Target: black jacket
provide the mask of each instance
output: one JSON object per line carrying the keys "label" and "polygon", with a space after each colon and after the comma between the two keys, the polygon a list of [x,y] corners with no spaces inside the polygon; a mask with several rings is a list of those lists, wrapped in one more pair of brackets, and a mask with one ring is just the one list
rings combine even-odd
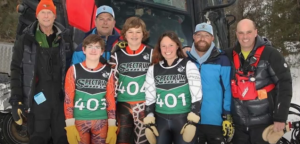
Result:
{"label": "black jacket", "polygon": [[257,48],[265,45],[265,48],[261,55],[260,60],[255,71],[256,89],[258,90],[272,83],[273,83],[277,86],[271,91],[267,93],[268,97],[269,98],[260,100],[259,99],[246,101],[242,101],[236,98],[232,99],[231,111],[232,111],[233,122],[237,125],[247,126],[251,126],[261,124],[270,124],[275,121],[280,122],[285,122],[287,119],[289,109],[292,96],[292,80],[289,68],[284,58],[279,51],[272,47],[268,41],[264,39],[257,35],[254,48],[250,53],[245,61],[241,53],[240,43],[236,44],[233,49],[226,50],[227,55],[228,55],[230,60],[233,62],[232,50],[236,51],[239,54],[243,69],[247,69],[250,60],[253,56]]}
{"label": "black jacket", "polygon": [[[36,60],[38,59],[37,50],[38,52],[39,45],[35,38],[35,33],[37,26],[38,22],[36,21],[24,29],[23,33],[18,39],[15,43],[13,50],[13,55],[11,65],[11,94],[10,103],[19,102],[23,102],[26,108],[30,108],[33,98],[34,92],[35,94],[36,78],[37,64]],[[70,42],[65,42],[65,39],[70,39],[67,30],[60,24],[55,22],[54,25],[58,31],[59,38],[57,39],[57,43],[59,43],[60,55],[61,60],[62,64],[62,76],[61,80],[62,84],[62,91],[61,96],[63,96],[64,80],[66,71],[70,64],[72,55],[72,50],[70,46]],[[66,36],[66,38],[63,37]]]}

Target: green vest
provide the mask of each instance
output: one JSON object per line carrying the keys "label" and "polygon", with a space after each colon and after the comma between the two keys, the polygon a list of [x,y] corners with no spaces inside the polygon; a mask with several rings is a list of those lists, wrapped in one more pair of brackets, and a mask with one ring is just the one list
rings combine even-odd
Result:
{"label": "green vest", "polygon": [[117,100],[121,102],[136,101],[141,101],[145,100],[145,87],[144,89],[145,76],[150,65],[152,53],[152,49],[145,47],[144,48],[139,54],[133,54],[129,55],[122,49],[120,50],[115,53],[116,57],[117,65],[118,74],[117,72],[118,81],[117,96]]}
{"label": "green vest", "polygon": [[187,59],[179,59],[177,64],[167,68],[161,65],[163,64],[159,63],[155,65],[154,66],[154,73],[153,73],[155,81],[156,91],[156,98],[155,111],[159,113],[166,114],[178,114],[190,112],[191,108],[191,95],[190,93],[188,81],[186,75],[186,65],[188,61]]}
{"label": "green vest", "polygon": [[76,82],[75,87],[76,89],[74,101],[74,118],[78,120],[88,120],[103,119],[107,119],[106,102],[106,88],[108,80],[111,75],[111,68],[105,65],[100,69],[96,71],[92,71],[88,70],[81,65],[81,63],[79,64],[74,65],[75,69],[74,68],[75,82]]}

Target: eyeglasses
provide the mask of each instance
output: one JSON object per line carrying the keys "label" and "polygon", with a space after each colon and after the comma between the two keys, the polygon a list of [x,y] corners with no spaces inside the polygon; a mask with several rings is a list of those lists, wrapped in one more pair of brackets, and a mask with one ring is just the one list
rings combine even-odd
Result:
{"label": "eyeglasses", "polygon": [[101,49],[101,46],[95,46],[89,45],[85,48],[92,49]]}
{"label": "eyeglasses", "polygon": [[208,34],[202,35],[204,34],[195,34],[195,37],[198,38],[203,38],[207,39],[211,37],[212,36]]}

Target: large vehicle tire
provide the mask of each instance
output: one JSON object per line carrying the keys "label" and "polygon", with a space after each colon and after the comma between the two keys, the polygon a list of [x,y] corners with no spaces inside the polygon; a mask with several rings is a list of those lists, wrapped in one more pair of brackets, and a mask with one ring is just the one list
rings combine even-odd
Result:
{"label": "large vehicle tire", "polygon": [[29,138],[27,132],[27,127],[25,126],[20,126],[18,125],[14,122],[12,117],[11,114],[7,113],[0,113],[0,144],[26,144],[29,142]]}
{"label": "large vehicle tire", "polygon": [[[0,144],[26,144],[29,142],[29,138],[27,134],[27,127],[25,126],[20,126],[15,123],[10,113],[1,113],[0,111]],[[9,78],[7,74],[0,74],[0,83],[5,83],[9,81]]]}

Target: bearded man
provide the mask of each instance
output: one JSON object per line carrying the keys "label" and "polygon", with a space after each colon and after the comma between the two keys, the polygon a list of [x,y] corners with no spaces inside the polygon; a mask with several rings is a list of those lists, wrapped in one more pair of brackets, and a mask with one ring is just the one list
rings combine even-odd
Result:
{"label": "bearded man", "polygon": [[200,114],[201,120],[197,126],[197,130],[198,144],[205,144],[206,142],[209,144],[219,144],[225,142],[222,129],[222,124],[224,120],[231,122],[230,110],[231,100],[230,78],[231,68],[230,62],[224,51],[216,48],[214,42],[213,30],[212,26],[206,23],[203,23],[196,25],[195,31],[193,35],[194,44],[192,46],[191,51],[186,52],[189,59],[195,63],[198,67],[201,75],[201,79],[203,96],[202,104]]}

